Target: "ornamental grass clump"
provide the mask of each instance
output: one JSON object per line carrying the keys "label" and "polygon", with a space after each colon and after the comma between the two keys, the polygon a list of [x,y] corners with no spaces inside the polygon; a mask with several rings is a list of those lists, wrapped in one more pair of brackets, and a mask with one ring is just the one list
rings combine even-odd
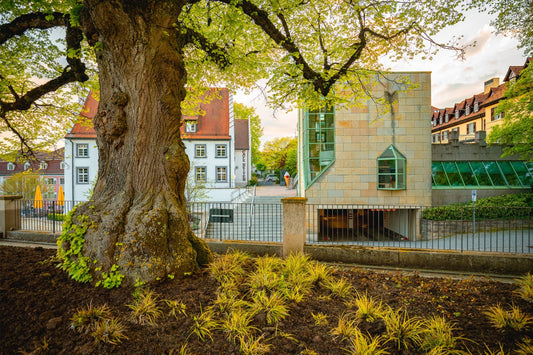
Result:
{"label": "ornamental grass clump", "polygon": [[142,325],[148,324],[154,326],[157,324],[157,319],[162,316],[163,313],[158,303],[157,296],[153,291],[146,289],[142,289],[136,296],[132,304],[127,305],[132,311],[130,318],[135,323]]}
{"label": "ornamental grass clump", "polygon": [[116,345],[124,340],[127,340],[128,338],[125,333],[126,328],[121,322],[113,318],[108,319],[102,319],[95,323],[94,328],[91,334],[97,342],[102,342],[111,344]]}
{"label": "ornamental grass clump", "polygon": [[206,310],[208,311],[203,312],[198,316],[192,316],[193,325],[191,327],[189,337],[193,334],[197,336],[200,341],[204,342],[208,338],[212,340],[212,332],[217,329],[219,324],[215,318],[213,312],[210,310]]}
{"label": "ornamental grass clump", "polygon": [[71,318],[71,327],[79,332],[88,333],[94,329],[94,325],[99,321],[103,319],[107,319],[111,317],[111,309],[105,304],[98,306],[93,306],[91,302],[89,305],[84,308],[77,310],[75,314]]}
{"label": "ornamental grass clump", "polygon": [[352,355],[376,355],[389,354],[387,351],[381,348],[382,346],[383,339],[381,336],[373,337],[368,337],[363,334],[358,330],[356,330],[353,336],[349,339],[350,343],[350,347],[345,350],[347,354]]}
{"label": "ornamental grass clump", "polygon": [[220,329],[226,333],[228,340],[232,341],[235,343],[240,339],[246,338],[250,338],[253,333],[259,329],[252,326],[251,323],[252,319],[251,315],[248,311],[244,309],[234,308],[231,313],[227,314],[223,319],[220,324]]}
{"label": "ornamental grass clump", "polygon": [[455,352],[456,345],[459,340],[466,340],[462,337],[453,336],[454,326],[442,317],[434,316],[429,319],[424,321],[422,325],[424,329],[421,335],[421,340],[420,347],[429,354],[437,354]]}
{"label": "ornamental grass clump", "polygon": [[493,326],[499,329],[511,329],[517,331],[523,331],[528,329],[533,323],[533,317],[526,314],[521,311],[518,306],[512,305],[510,310],[505,310],[499,305],[489,307],[489,309],[483,313],[486,315]]}
{"label": "ornamental grass clump", "polygon": [[394,343],[395,347],[399,350],[405,349],[405,350],[416,347],[421,343],[421,335],[424,329],[422,321],[416,317],[410,318],[406,311],[389,309],[384,318],[386,326],[386,333],[387,341]]}
{"label": "ornamental grass clump", "polygon": [[385,311],[381,301],[377,301],[370,296],[369,297],[366,292],[362,294],[357,293],[355,297],[351,298],[344,303],[348,308],[353,309],[352,313],[357,320],[372,323],[375,321],[384,317]]}
{"label": "ornamental grass clump", "polygon": [[332,334],[335,339],[340,339],[341,341],[346,340],[352,339],[352,338],[356,337],[358,331],[357,325],[357,321],[348,314],[344,313],[339,317],[337,325],[335,328],[331,329],[330,333]]}
{"label": "ornamental grass clump", "polygon": [[209,271],[214,278],[221,283],[228,281],[238,282],[243,279],[246,273],[245,266],[250,259],[250,257],[247,253],[239,251],[232,251],[223,255],[219,255],[209,266]]}
{"label": "ornamental grass clump", "polygon": [[288,307],[284,304],[284,300],[282,296],[278,293],[273,293],[269,295],[265,292],[258,292],[253,295],[250,304],[250,311],[254,316],[260,313],[264,313],[266,317],[267,324],[271,325],[276,324],[282,320],[289,315],[289,311]]}
{"label": "ornamental grass clump", "polygon": [[531,302],[533,302],[533,276],[529,272],[528,274],[516,280],[517,283],[519,287],[517,291],[516,291],[520,297],[526,301]]}

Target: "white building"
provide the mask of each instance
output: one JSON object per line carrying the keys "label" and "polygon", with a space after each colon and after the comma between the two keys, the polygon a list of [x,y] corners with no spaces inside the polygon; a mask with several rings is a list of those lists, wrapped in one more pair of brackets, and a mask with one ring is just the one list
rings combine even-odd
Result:
{"label": "white building", "polygon": [[[200,116],[183,116],[184,123],[181,129],[181,133],[191,165],[188,180],[206,189],[202,195],[204,200],[215,201],[233,201],[246,191],[241,187],[245,187],[251,176],[250,137],[249,125],[247,120],[234,120],[232,97],[228,89],[211,89],[211,95],[214,90],[218,91],[208,103],[200,103]],[[88,199],[98,171],[98,151],[96,145],[96,133],[91,125],[77,123],[65,137],[65,200],[84,201]],[[97,114],[98,102],[90,93],[85,103],[81,116],[91,119]]]}

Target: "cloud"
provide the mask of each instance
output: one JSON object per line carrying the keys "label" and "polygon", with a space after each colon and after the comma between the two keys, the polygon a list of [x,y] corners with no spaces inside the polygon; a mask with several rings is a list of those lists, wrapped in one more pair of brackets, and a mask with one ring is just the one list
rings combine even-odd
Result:
{"label": "cloud", "polygon": [[483,52],[483,51],[489,40],[493,36],[493,32],[489,26],[485,25],[468,43],[468,47],[465,50],[465,59],[469,59]]}

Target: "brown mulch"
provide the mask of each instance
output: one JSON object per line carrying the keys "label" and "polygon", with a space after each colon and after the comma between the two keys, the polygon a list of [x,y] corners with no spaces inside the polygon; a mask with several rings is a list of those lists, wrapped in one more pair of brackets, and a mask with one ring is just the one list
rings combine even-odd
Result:
{"label": "brown mulch", "polygon": [[[211,303],[218,284],[206,271],[199,272],[180,280],[171,280],[153,287],[160,300],[171,299],[186,303],[188,316],[160,318],[156,326],[134,324],[129,319],[130,309],[126,306],[132,302],[133,288],[123,288],[108,290],[74,282],[50,260],[56,251],[51,250],[0,246],[0,354],[34,353],[53,354],[178,354],[182,344],[187,343],[191,354],[239,354],[239,348],[220,331],[213,333],[213,337],[203,342],[191,334],[192,316],[197,315]],[[410,316],[428,317],[432,315],[442,315],[455,324],[455,335],[465,337],[458,345],[474,354],[483,354],[488,348],[495,352],[501,344],[508,354],[526,337],[533,338],[533,329],[521,332],[496,330],[489,324],[483,312],[491,305],[517,305],[524,312],[533,315],[533,304],[523,301],[515,292],[517,285],[489,280],[434,278],[423,277],[415,273],[377,272],[351,268],[341,268],[334,273],[349,279],[358,292],[365,292],[394,308],[404,308]],[[290,315],[275,329],[256,317],[253,324],[271,345],[271,354],[297,354],[306,349],[319,354],[344,354],[348,344],[335,339],[329,332],[336,324],[338,317],[346,311],[343,301],[338,299],[324,300],[324,290],[317,289],[305,302],[290,305]],[[72,329],[70,320],[74,312],[88,305],[109,305],[114,316],[124,322],[128,339],[116,345],[96,342],[90,334],[82,334]],[[329,325],[316,326],[312,315],[320,313],[328,315]],[[380,334],[384,324],[366,325],[365,330],[370,334]],[[392,354],[400,354],[390,345],[387,349]],[[279,335],[289,333],[292,337]]]}

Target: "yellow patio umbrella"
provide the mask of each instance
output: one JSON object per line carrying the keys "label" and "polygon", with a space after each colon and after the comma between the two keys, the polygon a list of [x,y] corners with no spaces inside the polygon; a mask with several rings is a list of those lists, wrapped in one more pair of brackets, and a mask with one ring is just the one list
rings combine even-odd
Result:
{"label": "yellow patio umbrella", "polygon": [[63,200],[65,200],[63,188],[64,187],[60,186],[59,189],[57,201],[57,205],[59,206],[63,206],[65,201]]}
{"label": "yellow patio umbrella", "polygon": [[36,188],[35,196],[34,201],[34,208],[42,208],[43,206],[43,201],[40,187],[39,184]]}

